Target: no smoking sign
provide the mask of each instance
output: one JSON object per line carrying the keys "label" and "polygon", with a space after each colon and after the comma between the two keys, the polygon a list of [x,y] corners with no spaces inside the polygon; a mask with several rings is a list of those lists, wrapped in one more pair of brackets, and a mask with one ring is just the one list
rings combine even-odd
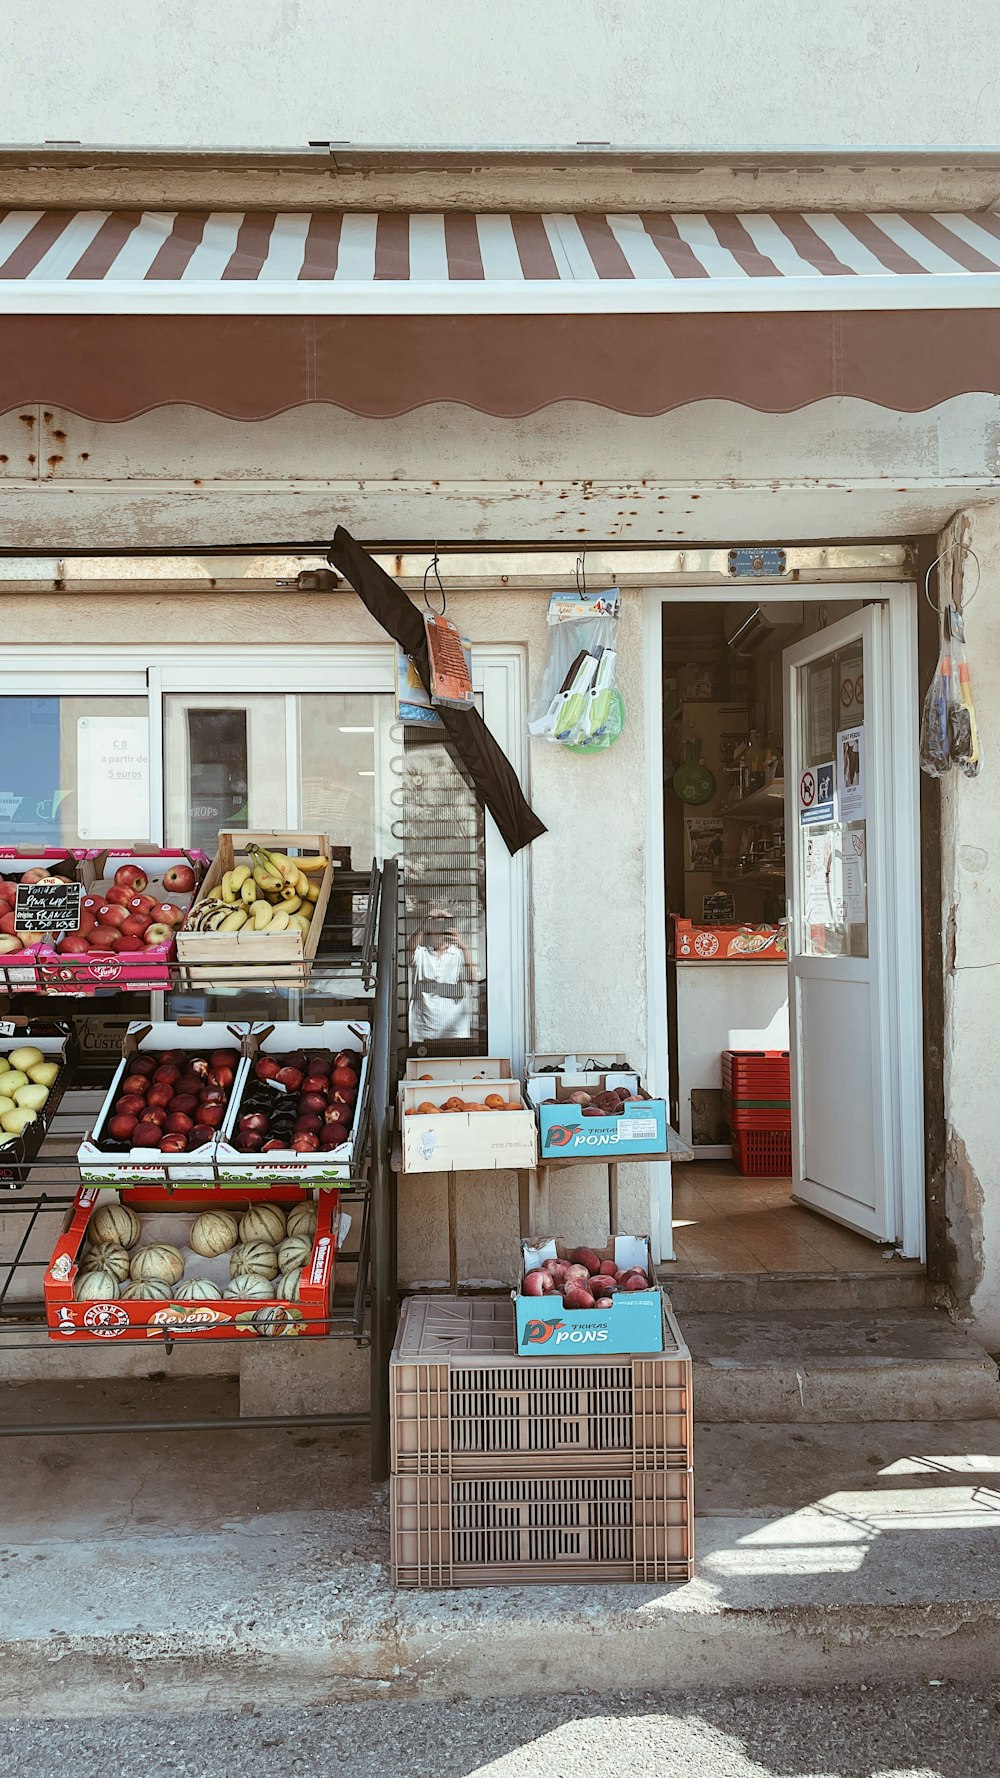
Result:
{"label": "no smoking sign", "polygon": [[834,782],[834,765],[832,761],[815,767],[805,769],[801,774],[799,786],[799,819],[802,826],[816,825],[832,821],[833,817]]}

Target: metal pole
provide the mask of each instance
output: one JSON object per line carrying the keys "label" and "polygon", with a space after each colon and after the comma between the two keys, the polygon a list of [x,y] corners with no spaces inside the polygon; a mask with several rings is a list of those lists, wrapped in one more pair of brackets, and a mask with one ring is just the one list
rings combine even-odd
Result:
{"label": "metal pole", "polygon": [[396,958],[399,884],[397,860],[389,859],[383,865],[379,908],[377,972],[372,1044],[371,1251],[371,1479],[381,1483],[389,1476],[389,1363],[393,1330],[393,1300],[396,1280],[392,1277],[392,1194],[389,1146],[391,1052],[396,986]]}
{"label": "metal pole", "polygon": [[287,1416],[272,1416],[214,1417],[184,1420],[70,1422],[6,1425],[0,1425],[0,1437],[38,1437],[76,1435],[115,1435],[119,1433],[145,1433],[210,1432],[222,1430],[285,1430],[309,1426],[346,1428],[367,1425],[368,1417],[364,1413],[309,1413]]}

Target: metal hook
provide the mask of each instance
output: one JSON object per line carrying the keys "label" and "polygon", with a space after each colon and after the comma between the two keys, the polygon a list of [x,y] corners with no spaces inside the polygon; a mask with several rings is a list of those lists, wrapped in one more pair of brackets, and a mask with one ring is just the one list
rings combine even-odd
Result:
{"label": "metal hook", "polygon": [[[971,594],[961,599],[961,610],[967,610],[978,593],[981,581],[981,564],[975,551],[969,545],[961,545],[964,557],[971,557],[977,567],[977,579]],[[941,552],[930,564],[925,575],[924,591],[927,602],[931,609],[941,618],[942,613],[939,605],[935,605],[930,596],[929,589],[930,576],[934,569],[944,558],[945,552]]]}
{"label": "metal hook", "polygon": [[[447,599],[438,568],[438,555],[436,550],[424,572],[423,579],[423,597],[426,609],[433,615],[443,617],[446,611]],[[428,598],[427,588],[428,576],[433,572],[442,601],[440,612],[435,612]]]}
{"label": "metal hook", "polygon": [[586,597],[586,577],[585,550],[577,557],[575,567],[577,593]]}

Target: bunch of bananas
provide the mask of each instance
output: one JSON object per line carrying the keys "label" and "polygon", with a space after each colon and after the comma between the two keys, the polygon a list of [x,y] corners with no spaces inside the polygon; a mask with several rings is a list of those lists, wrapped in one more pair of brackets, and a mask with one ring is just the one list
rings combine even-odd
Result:
{"label": "bunch of bananas", "polygon": [[240,864],[224,873],[214,894],[201,900],[187,921],[187,929],[197,931],[277,933],[298,928],[305,936],[309,929],[320,883],[311,879],[322,875],[328,861],[322,856],[294,858],[251,844],[247,848],[250,864]]}

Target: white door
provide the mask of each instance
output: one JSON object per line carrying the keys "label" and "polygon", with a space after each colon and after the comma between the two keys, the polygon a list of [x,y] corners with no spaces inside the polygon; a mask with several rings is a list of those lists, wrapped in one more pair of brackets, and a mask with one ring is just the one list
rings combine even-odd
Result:
{"label": "white door", "polygon": [[788,649],[784,654],[786,815],[788,877],[793,1194],[795,1199],[877,1241],[898,1241],[903,1235],[900,1120],[900,1036],[898,958],[894,927],[895,897],[916,895],[916,884],[898,881],[894,826],[911,818],[909,809],[895,807],[888,606],[876,602]]}

